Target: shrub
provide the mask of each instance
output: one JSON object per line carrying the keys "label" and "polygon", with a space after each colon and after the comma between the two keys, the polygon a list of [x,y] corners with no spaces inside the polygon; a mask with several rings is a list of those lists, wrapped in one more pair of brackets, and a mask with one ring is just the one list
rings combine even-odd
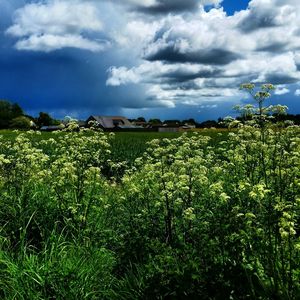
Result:
{"label": "shrub", "polygon": [[20,116],[11,120],[10,125],[11,128],[18,129],[27,130],[31,128],[31,120],[28,118],[24,116]]}

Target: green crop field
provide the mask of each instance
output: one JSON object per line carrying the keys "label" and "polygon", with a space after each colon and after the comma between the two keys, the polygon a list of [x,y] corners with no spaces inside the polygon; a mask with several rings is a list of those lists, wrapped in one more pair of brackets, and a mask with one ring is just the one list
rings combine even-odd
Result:
{"label": "green crop field", "polygon": [[[114,138],[110,140],[111,148],[111,156],[112,160],[117,161],[124,161],[131,165],[135,159],[143,155],[143,154],[147,148],[147,143],[154,139],[160,139],[167,138],[171,139],[180,137],[183,133],[182,132],[174,133],[145,132],[117,132],[113,134]],[[197,131],[202,135],[211,137],[211,144],[215,144],[227,138],[228,130],[220,129],[207,129]],[[38,141],[42,140],[46,140],[50,138],[56,139],[58,135],[61,136],[66,135],[66,132],[55,133],[49,132],[43,132],[40,134],[36,134],[32,135],[31,140]],[[1,129],[0,134],[4,139],[13,141],[22,131],[2,130]],[[192,132],[187,132],[186,135],[192,135]],[[86,132],[85,135],[89,136],[90,132]],[[110,133],[105,133],[108,135]]]}
{"label": "green crop field", "polygon": [[[154,139],[163,139],[165,138],[172,139],[180,137],[184,133],[169,133],[147,132],[146,133],[140,132],[132,133],[126,132],[118,132],[115,136],[111,143],[112,149],[112,158],[116,161],[127,161],[131,163],[138,157],[142,156],[147,148],[147,143]],[[201,131],[201,135],[211,137],[212,141],[210,141],[214,144],[226,138],[229,132],[222,130],[204,130],[206,131]],[[193,132],[188,132],[187,135],[191,136]]]}
{"label": "green crop field", "polygon": [[90,131],[48,133],[0,131],[0,299],[300,299],[300,238],[299,234],[300,214],[300,130],[297,126],[267,123],[241,124],[234,130],[210,130],[184,134],[152,133],[120,133],[113,134]]}

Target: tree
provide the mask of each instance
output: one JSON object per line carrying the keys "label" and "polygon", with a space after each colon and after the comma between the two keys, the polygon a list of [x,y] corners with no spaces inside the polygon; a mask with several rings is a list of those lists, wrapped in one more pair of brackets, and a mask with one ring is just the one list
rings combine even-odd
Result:
{"label": "tree", "polygon": [[54,120],[49,114],[44,112],[40,112],[39,115],[39,117],[37,119],[37,123],[39,127],[46,126],[48,126],[53,125],[54,121]]}
{"label": "tree", "polygon": [[136,120],[139,122],[146,122],[145,118],[143,117],[138,117]]}
{"label": "tree", "polygon": [[165,119],[164,124],[166,124],[170,126],[177,126],[181,124],[180,120],[166,120]]}
{"label": "tree", "polygon": [[150,118],[149,123],[154,125],[158,125],[162,124],[161,120],[159,119],[151,119]]}
{"label": "tree", "polygon": [[197,122],[192,118],[185,120],[182,121],[183,124],[185,124],[197,125]]}
{"label": "tree", "polygon": [[7,128],[9,123],[10,117],[10,103],[4,100],[1,100],[0,103],[0,128]]}
{"label": "tree", "polygon": [[20,104],[15,103],[11,105],[11,110],[12,118],[14,118],[24,115],[24,113],[22,109],[19,105]]}
{"label": "tree", "polygon": [[218,127],[218,123],[214,120],[207,120],[199,124],[200,129],[201,128],[205,128]]}
{"label": "tree", "polygon": [[20,129],[27,130],[31,128],[31,120],[28,118],[24,116],[20,116],[15,118],[10,121],[10,127],[16,129]]}
{"label": "tree", "polygon": [[21,107],[17,104],[13,104],[10,102],[6,100],[0,100],[0,128],[8,128],[10,124],[11,120],[15,118],[23,115],[23,111]]}

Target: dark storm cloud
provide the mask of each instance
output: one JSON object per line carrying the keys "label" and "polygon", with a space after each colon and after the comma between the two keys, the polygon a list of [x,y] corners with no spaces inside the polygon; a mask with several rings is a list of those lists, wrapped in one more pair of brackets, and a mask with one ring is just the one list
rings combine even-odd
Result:
{"label": "dark storm cloud", "polygon": [[207,78],[216,76],[220,74],[220,70],[214,69],[210,69],[212,70],[203,70],[196,72],[188,72],[178,71],[170,72],[166,74],[162,75],[162,78],[165,78],[167,82],[175,84],[184,83],[184,82],[194,80],[198,78]]}
{"label": "dark storm cloud", "polygon": [[[223,80],[223,83],[218,80],[214,78],[204,78],[201,85],[197,84],[198,83],[193,80],[185,81],[173,81],[171,80],[167,81],[168,85],[164,86],[165,91],[166,90],[173,90],[177,88],[179,89],[188,91],[189,90],[194,90],[194,91],[203,89],[203,85],[207,89],[223,89],[227,88],[232,89],[237,89],[241,83],[247,82],[251,82],[250,81],[246,79],[241,79],[238,83],[236,80],[229,82],[228,80],[227,82],[225,77],[224,77],[220,79]],[[220,97],[220,92],[219,95]]]}
{"label": "dark storm cloud", "polygon": [[244,18],[242,19],[238,25],[238,28],[242,31],[246,33],[248,33],[257,30],[266,28],[270,28],[280,26],[280,24],[276,18],[278,15],[278,11],[276,7],[264,9],[264,7],[254,6],[256,7],[252,7],[252,9],[248,11],[248,15]]}
{"label": "dark storm cloud", "polygon": [[264,51],[274,53],[281,53],[285,51],[287,46],[286,43],[280,42],[275,42],[265,46],[259,47],[255,50],[260,51]]}
{"label": "dark storm cloud", "polygon": [[148,6],[149,7],[141,6],[137,6],[137,10],[145,13],[156,14],[162,14],[172,12],[173,12],[193,11],[197,8],[199,4],[199,0],[158,0],[156,5]]}
{"label": "dark storm cloud", "polygon": [[269,82],[276,85],[279,84],[291,84],[299,82],[299,77],[295,77],[287,75],[288,74],[280,73],[274,73],[270,74],[267,74],[263,83],[268,82]]}
{"label": "dark storm cloud", "polygon": [[212,65],[224,65],[228,64],[233,61],[241,58],[241,55],[228,50],[220,49],[208,49],[195,51],[191,52],[187,52],[183,53],[176,49],[175,45],[170,45],[161,49],[157,49],[157,51],[153,53],[145,55],[145,59],[149,61],[162,61],[170,63],[196,63]]}
{"label": "dark storm cloud", "polygon": [[168,91],[172,91],[175,89],[181,90],[184,91],[189,91],[193,90],[194,91],[201,90],[201,88],[196,82],[192,80],[188,81],[183,81],[181,82],[169,80],[165,86],[164,85],[164,90]]}
{"label": "dark storm cloud", "polygon": [[20,104],[24,109],[36,115],[39,111],[44,110],[51,112],[56,112],[56,117],[61,117],[74,111],[80,112],[84,116],[89,113],[103,114],[117,112],[124,102],[128,106],[135,106],[142,105],[139,101],[142,96],[142,92],[141,88],[120,87],[119,89],[111,89],[105,87],[106,74],[104,71],[108,68],[111,57],[107,56],[105,61],[99,61],[97,56],[86,52],[85,55],[75,50],[64,50],[56,51],[50,54],[30,52],[21,52],[14,50],[9,51],[0,57],[0,76],[1,80],[0,89],[0,98],[4,98]]}

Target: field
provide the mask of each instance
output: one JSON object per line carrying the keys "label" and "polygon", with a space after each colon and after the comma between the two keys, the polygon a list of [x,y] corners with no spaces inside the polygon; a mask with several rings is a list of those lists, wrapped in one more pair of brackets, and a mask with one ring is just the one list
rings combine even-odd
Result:
{"label": "field", "polygon": [[[135,159],[143,155],[143,154],[147,148],[147,143],[154,139],[160,139],[167,138],[171,139],[180,137],[183,133],[176,133],[140,132],[114,132],[115,138],[111,140],[111,159],[116,162],[125,161],[131,166]],[[226,139],[228,134],[228,130],[220,129],[217,130],[213,129],[206,129],[204,130],[198,130],[197,132],[204,136],[208,136],[212,138],[211,143],[214,144],[222,140]],[[8,130],[0,130],[0,135],[4,137],[7,140],[13,140],[17,137],[20,132],[16,131]],[[55,137],[55,134],[48,132],[44,132],[40,135],[35,135],[30,139],[36,141],[45,140]],[[193,135],[191,131],[186,133],[189,135]],[[87,131],[86,136],[90,135]],[[62,135],[67,133],[61,133]]]}
{"label": "field", "polygon": [[300,209],[300,129],[296,126],[280,125],[256,126],[240,124],[238,129],[221,131],[211,130],[185,134],[133,133],[121,133],[111,134],[91,131],[51,133],[1,131],[0,138],[0,299],[300,299],[300,239],[299,235]]}

